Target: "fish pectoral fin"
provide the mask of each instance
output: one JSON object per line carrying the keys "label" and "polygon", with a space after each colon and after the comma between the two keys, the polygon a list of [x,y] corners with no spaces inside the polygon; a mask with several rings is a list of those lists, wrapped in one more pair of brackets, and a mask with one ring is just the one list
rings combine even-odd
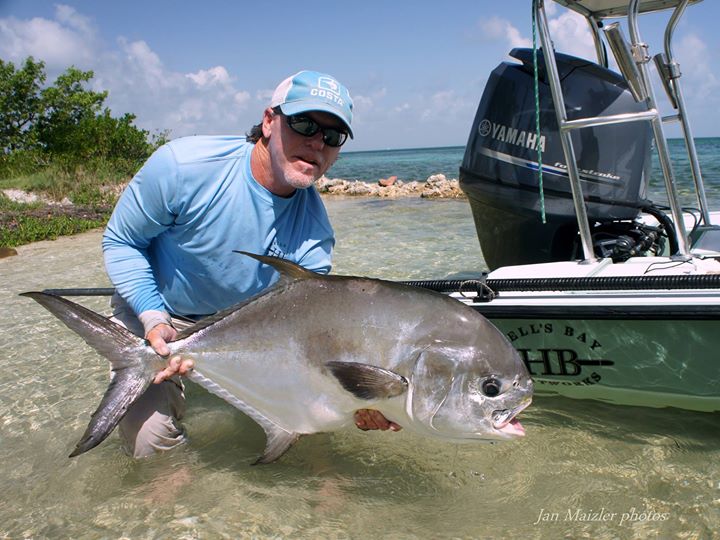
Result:
{"label": "fish pectoral fin", "polygon": [[407,390],[408,382],[406,378],[390,370],[362,363],[336,361],[332,361],[325,364],[345,390],[362,399],[371,400],[392,398],[402,394]]}
{"label": "fish pectoral fin", "polygon": [[254,462],[253,465],[262,464],[268,464],[273,462],[282,456],[300,437],[300,433],[289,432],[273,424],[271,425],[266,423],[262,426],[265,431],[267,439],[265,450],[263,455]]}
{"label": "fish pectoral fin", "polygon": [[152,374],[147,374],[141,369],[126,369],[113,370],[111,381],[97,409],[93,414],[86,430],[69,457],[75,457],[93,448],[102,442],[113,430],[124,416],[131,405],[142,395],[152,382]]}

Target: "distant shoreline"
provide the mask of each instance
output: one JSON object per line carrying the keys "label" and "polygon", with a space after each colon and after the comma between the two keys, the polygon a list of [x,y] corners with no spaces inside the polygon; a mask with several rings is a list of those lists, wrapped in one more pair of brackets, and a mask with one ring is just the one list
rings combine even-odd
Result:
{"label": "distant shoreline", "polygon": [[[439,198],[465,198],[457,179],[449,179],[443,174],[433,174],[424,181],[402,181],[393,176],[373,182],[322,177],[315,182],[315,186],[320,194],[330,196],[343,195],[357,197],[383,197],[387,198],[406,197]],[[66,198],[61,201],[55,201],[44,195],[19,189],[11,188],[0,190],[0,194],[6,197],[12,202],[31,205],[40,204],[58,209],[73,207],[77,206]],[[113,191],[119,196],[127,185],[114,186]]]}

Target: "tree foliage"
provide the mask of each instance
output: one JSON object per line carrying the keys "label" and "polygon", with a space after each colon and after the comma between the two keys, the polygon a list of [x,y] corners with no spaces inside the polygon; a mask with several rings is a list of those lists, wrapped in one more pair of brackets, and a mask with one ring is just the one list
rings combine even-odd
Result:
{"label": "tree foliage", "polygon": [[0,58],[0,147],[7,153],[15,150],[32,148],[37,145],[35,123],[40,116],[43,108],[41,104],[41,88],[45,81],[44,64],[40,62],[35,62],[30,56],[21,69],[16,69],[12,62],[5,62]]}
{"label": "tree foliage", "polygon": [[6,158],[17,152],[62,158],[63,162],[80,163],[94,158],[119,159],[126,161],[141,161],[147,158],[154,148],[165,140],[165,133],[152,140],[148,132],[133,125],[135,115],[127,114],[119,118],[112,117],[110,109],[103,107],[108,91],[99,92],[86,88],[94,75],[92,71],[84,71],[71,67],[58,77],[52,85],[46,86],[45,64],[30,57],[19,67],[0,59],[0,148]]}

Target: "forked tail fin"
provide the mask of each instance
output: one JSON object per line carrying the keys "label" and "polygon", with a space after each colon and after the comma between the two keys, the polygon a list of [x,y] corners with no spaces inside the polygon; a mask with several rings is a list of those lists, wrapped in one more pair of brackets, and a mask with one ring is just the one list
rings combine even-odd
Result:
{"label": "forked tail fin", "polygon": [[126,413],[128,409],[144,392],[151,383],[154,375],[148,360],[155,356],[144,340],[99,314],[80,305],[61,297],[40,292],[27,292],[20,295],[32,298],[44,307],[80,336],[99,353],[110,361],[112,370],[111,382],[97,409],[92,415],[89,425],[70,457],[77,456],[98,445],[109,435]]}

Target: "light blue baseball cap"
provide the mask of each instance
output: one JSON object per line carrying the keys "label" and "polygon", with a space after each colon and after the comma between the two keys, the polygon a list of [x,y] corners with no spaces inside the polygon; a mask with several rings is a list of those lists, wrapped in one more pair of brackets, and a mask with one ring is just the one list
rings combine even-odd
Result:
{"label": "light blue baseball cap", "polygon": [[348,90],[333,77],[327,74],[305,70],[297,73],[282,81],[275,90],[271,100],[270,107],[279,107],[284,115],[292,115],[312,111],[322,111],[335,115],[346,125],[349,135],[353,139],[353,133],[351,127],[353,112],[353,103]]}

